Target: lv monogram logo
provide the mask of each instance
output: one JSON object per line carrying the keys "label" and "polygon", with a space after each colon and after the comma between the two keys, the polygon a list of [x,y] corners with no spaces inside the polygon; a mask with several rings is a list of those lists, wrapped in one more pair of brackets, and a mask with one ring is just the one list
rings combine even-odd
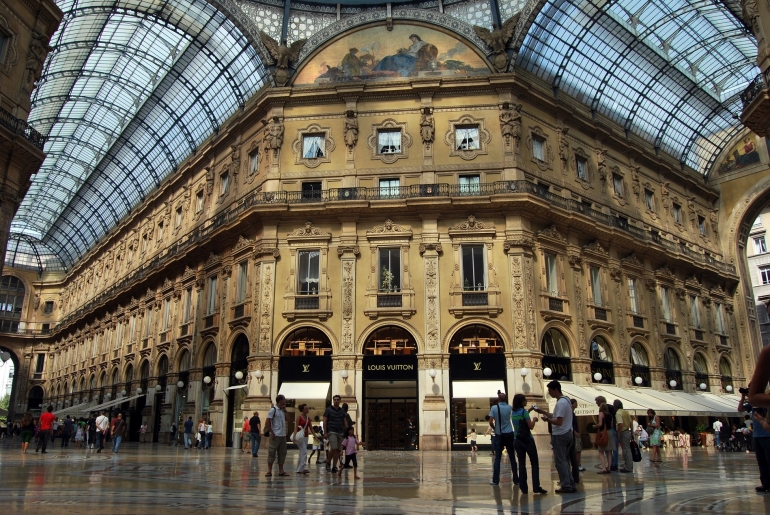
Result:
{"label": "lv monogram logo", "polygon": [[480,371],[481,369],[481,362],[475,362],[473,363],[474,367],[474,371]]}
{"label": "lv monogram logo", "polygon": [[303,372],[304,373],[308,373],[310,365],[308,364],[302,364]]}

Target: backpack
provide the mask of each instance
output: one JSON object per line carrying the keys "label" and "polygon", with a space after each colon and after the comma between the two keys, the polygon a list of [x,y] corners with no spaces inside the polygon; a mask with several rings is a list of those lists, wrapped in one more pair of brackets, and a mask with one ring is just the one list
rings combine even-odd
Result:
{"label": "backpack", "polygon": [[522,417],[519,421],[517,430],[516,435],[516,439],[523,443],[528,443],[531,438],[531,431],[528,424],[526,419],[523,417],[526,412],[525,408],[519,408],[525,413],[522,413]]}

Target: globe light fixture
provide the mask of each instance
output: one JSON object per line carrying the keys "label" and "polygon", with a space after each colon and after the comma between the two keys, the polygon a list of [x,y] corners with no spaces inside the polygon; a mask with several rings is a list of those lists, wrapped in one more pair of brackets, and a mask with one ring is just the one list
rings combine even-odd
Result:
{"label": "globe light fixture", "polygon": [[159,384],[158,383],[155,387],[156,392],[160,392],[162,390],[162,386]]}
{"label": "globe light fixture", "polygon": [[677,386],[677,382],[676,381],[672,379],[669,383],[669,384],[671,388],[675,388]]}
{"label": "globe light fixture", "polygon": [[140,387],[136,389],[136,392],[138,395],[143,393],[141,392],[143,391],[141,387]]}
{"label": "globe light fixture", "polygon": [[209,384],[211,383],[211,377],[209,376],[205,376],[203,379],[204,383],[208,385]]}
{"label": "globe light fixture", "polygon": [[707,387],[706,383],[700,383],[699,387],[700,387],[701,390],[706,390],[707,388]]}
{"label": "globe light fixture", "polygon": [[120,395],[122,396],[126,396],[127,393],[125,389],[123,389],[122,391],[121,389]]}
{"label": "globe light fixture", "polygon": [[437,371],[433,368],[431,368],[428,372],[428,374],[431,378],[434,384],[435,384],[435,379],[437,375]]}
{"label": "globe light fixture", "polygon": [[234,375],[234,377],[238,380],[244,379],[243,378],[243,372],[239,371],[237,371]]}
{"label": "globe light fixture", "polygon": [[726,391],[728,392],[732,392],[733,390],[733,389],[732,385],[727,385],[725,388]]}
{"label": "globe light fixture", "polygon": [[596,382],[600,382],[602,380],[602,376],[601,373],[597,372],[598,373],[595,373],[593,377]]}
{"label": "globe light fixture", "polygon": [[346,370],[342,370],[340,373],[340,375],[344,382],[347,383],[348,376],[348,371]]}
{"label": "globe light fixture", "polygon": [[551,368],[547,367],[546,366],[543,370],[543,375],[547,378],[548,378],[552,375],[552,371]]}
{"label": "globe light fixture", "polygon": [[525,367],[521,369],[520,373],[522,377],[522,378],[526,378],[529,374],[530,370],[527,368]]}
{"label": "globe light fixture", "polygon": [[177,382],[177,387],[181,389],[182,388],[185,386],[184,382],[180,380],[180,381]]}
{"label": "globe light fixture", "polygon": [[638,385],[642,385],[643,381],[643,378],[639,376],[637,376],[634,381]]}
{"label": "globe light fixture", "polygon": [[263,374],[262,370],[256,370],[253,374],[256,379],[257,379],[259,383],[261,383],[263,378]]}

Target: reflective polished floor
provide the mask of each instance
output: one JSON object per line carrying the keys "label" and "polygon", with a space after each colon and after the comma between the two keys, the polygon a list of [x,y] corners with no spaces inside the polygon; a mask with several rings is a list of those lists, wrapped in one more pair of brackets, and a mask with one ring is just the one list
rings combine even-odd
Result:
{"label": "reflective polished floor", "polygon": [[451,514],[545,513],[582,514],[623,513],[645,514],[666,513],[704,513],[747,514],[770,513],[770,495],[756,494],[754,488],[759,484],[755,456],[747,453],[719,453],[700,449],[664,451],[664,464],[649,464],[647,451],[635,474],[597,475],[598,454],[593,450],[582,454],[585,468],[577,494],[558,495],[553,493],[558,479],[549,450],[541,449],[541,481],[548,495],[523,495],[511,482],[509,466],[498,487],[490,486],[492,459],[488,452],[360,452],[359,460],[361,480],[353,480],[352,469],[339,478],[312,462],[310,475],[304,478],[293,473],[298,452],[290,451],[286,464],[291,476],[266,478],[266,448],[258,459],[233,449],[193,450],[162,445],[129,443],[122,445],[119,454],[60,448],[58,442],[44,455],[34,453],[34,444],[26,456],[20,453],[18,440],[0,443],[0,489],[4,515],[19,514],[83,513],[161,515],[227,513],[378,514]]}

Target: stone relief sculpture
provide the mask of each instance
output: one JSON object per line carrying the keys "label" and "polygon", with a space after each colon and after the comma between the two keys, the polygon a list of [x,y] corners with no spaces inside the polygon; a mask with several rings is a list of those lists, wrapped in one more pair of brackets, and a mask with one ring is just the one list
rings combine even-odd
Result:
{"label": "stone relief sculpture", "polygon": [[36,31],[32,31],[32,38],[29,49],[26,62],[27,80],[28,83],[33,83],[40,79],[43,65],[47,54],[54,49],[48,45],[48,38],[44,35]]}
{"label": "stone relief sculpture", "polygon": [[762,29],[760,25],[760,18],[757,0],[741,0],[742,13],[743,19],[751,29],[757,39],[760,40],[763,38]]}
{"label": "stone relief sculpture", "polygon": [[434,120],[432,114],[432,110],[428,107],[423,107],[420,122],[420,127],[421,137],[424,144],[429,144],[433,142],[435,134],[435,129]]}
{"label": "stone relief sculpture", "polygon": [[302,48],[307,40],[303,38],[292,43],[291,46],[287,46],[286,39],[282,40],[280,44],[263,31],[260,31],[261,38],[265,46],[275,61],[274,81],[278,87],[284,87],[288,83],[290,76],[289,65],[296,61]]}
{"label": "stone relief sculpture", "polygon": [[500,113],[499,118],[501,126],[501,133],[507,143],[512,139],[515,145],[515,148],[518,149],[521,136],[521,117],[522,104],[508,104],[507,102],[503,104]]}
{"label": "stone relief sculpture", "polygon": [[359,128],[358,124],[357,115],[353,110],[348,110],[346,114],[344,129],[345,144],[349,151],[353,150],[357,144],[359,132]]}
{"label": "stone relief sculpture", "polygon": [[559,156],[562,163],[563,170],[566,174],[567,169],[567,165],[569,157],[570,146],[569,142],[566,137],[569,131],[569,128],[562,128],[558,130],[558,142]]}
{"label": "stone relief sculpture", "polygon": [[266,124],[265,133],[263,139],[263,147],[267,155],[275,155],[282,145],[284,134],[284,125],[278,116],[273,116],[269,121],[263,120],[263,124]]}
{"label": "stone relief sculpture", "polygon": [[598,172],[600,180],[606,182],[608,179],[608,174],[606,161],[606,157],[607,149],[601,149],[597,151],[597,158]]}
{"label": "stone relief sculpture", "polygon": [[205,172],[206,188],[207,194],[211,194],[213,190],[214,184],[214,170],[210,167],[204,167]]}
{"label": "stone relief sculpture", "polygon": [[513,35],[520,13],[513,16],[503,23],[502,27],[499,28],[493,24],[493,32],[483,27],[475,26],[473,28],[478,37],[484,41],[493,51],[491,59],[493,65],[499,73],[503,73],[507,71],[510,60],[507,51],[507,46]]}

